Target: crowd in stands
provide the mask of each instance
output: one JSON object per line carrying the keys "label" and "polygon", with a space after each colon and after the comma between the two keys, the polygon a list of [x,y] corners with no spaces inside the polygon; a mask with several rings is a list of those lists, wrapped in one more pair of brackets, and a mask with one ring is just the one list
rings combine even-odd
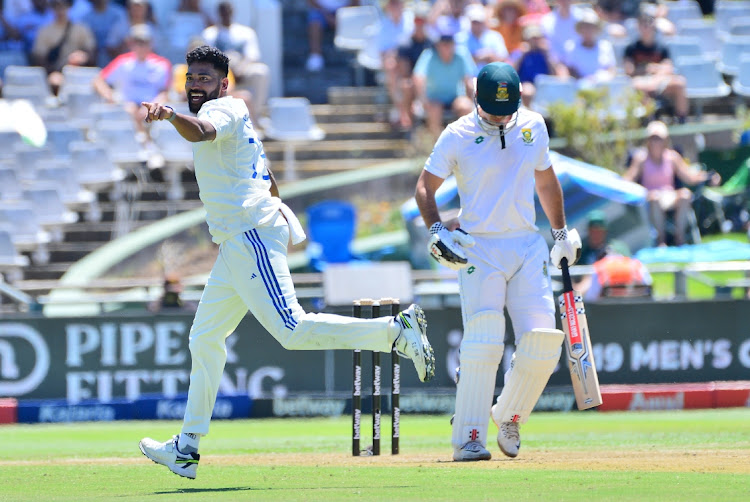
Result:
{"label": "crowd in stands", "polygon": [[[646,100],[656,103],[661,119],[671,124],[700,119],[691,113],[690,79],[685,76],[685,61],[710,60],[713,68],[722,68],[722,44],[750,36],[750,3],[739,0],[716,0],[717,17],[705,17],[700,10],[711,11],[714,2],[686,0],[590,0],[307,0],[307,53],[303,53],[305,71],[312,74],[326,70],[324,45],[335,28],[337,10],[355,5],[376,5],[379,12],[379,32],[375,40],[380,57],[384,84],[393,106],[389,119],[394,128],[410,132],[423,123],[434,140],[441,132],[446,120],[474,111],[473,80],[482,66],[494,61],[506,61],[516,68],[523,84],[523,106],[541,111],[544,76],[583,88],[624,80]],[[184,102],[185,52],[201,44],[213,44],[230,55],[230,83],[232,94],[245,100],[257,125],[269,95],[270,70],[262,61],[257,32],[234,19],[234,1],[173,0],[176,7],[165,15],[159,0],[0,0],[0,70],[9,66],[42,67],[49,95],[42,100],[45,120],[67,122],[81,117],[73,110],[79,97],[86,103],[116,105],[126,111],[139,146],[150,152],[155,141],[143,119],[142,101]],[[663,210],[676,210],[677,230],[674,243],[685,242],[683,209],[691,196],[674,182],[711,182],[687,171],[658,125],[652,125],[642,149],[637,151],[624,177],[642,183],[649,191],[652,220],[658,235],[656,244],[664,244]],[[3,97],[26,97],[17,83],[3,82],[4,73],[0,71],[0,92]],[[686,38],[687,29],[711,26],[716,40]],[[729,3],[736,12],[728,20],[719,13]],[[656,183],[648,172],[660,172],[665,183]],[[75,68],[91,68],[82,81]],[[723,73],[728,81],[738,75],[736,70]],[[55,115],[55,106],[66,111]]]}
{"label": "crowd in stands", "polygon": [[[434,134],[440,131],[434,123],[433,103],[441,102],[444,108],[460,113],[453,103],[465,92],[456,71],[468,52],[474,65],[464,69],[475,75],[482,66],[493,61],[507,61],[518,70],[524,86],[523,98],[525,106],[534,108],[535,78],[541,74],[572,80],[580,87],[600,85],[618,78],[632,79],[631,88],[642,92],[646,99],[653,100],[677,122],[683,123],[689,114],[687,82],[675,66],[667,42],[679,34],[679,26],[671,21],[669,8],[684,2],[640,1],[612,1],[574,2],[570,0],[498,0],[483,2],[476,0],[441,0],[407,3],[402,0],[385,0],[382,6],[380,48],[387,87],[394,106],[390,122],[403,129],[412,129],[416,116],[423,116],[429,130]],[[320,71],[324,66],[320,44],[320,31],[335,20],[335,10],[352,4],[346,0],[323,2],[311,0],[309,27],[311,53],[306,65],[309,72]],[[420,88],[446,87],[458,83],[454,96],[443,95],[436,101],[434,94],[422,92]],[[412,60],[417,53],[424,54],[422,63],[397,64],[399,54],[410,54]],[[452,49],[440,49],[448,43],[455,45]]]}
{"label": "crowd in stands", "polygon": [[[51,93],[58,95],[64,80],[63,66],[95,67],[103,69],[95,89],[108,102],[121,101],[127,105],[154,98],[161,92],[171,88],[173,64],[181,64],[189,46],[201,42],[215,45],[229,54],[237,88],[245,90],[245,96],[252,100],[253,113],[262,110],[268,98],[269,69],[261,60],[258,39],[254,29],[233,21],[233,2],[211,2],[217,6],[209,11],[200,0],[180,0],[176,9],[161,19],[155,18],[155,6],[151,0],[5,0],[0,3],[0,68],[12,64],[24,64],[46,68]],[[157,68],[156,75],[145,76],[142,70]],[[162,79],[165,64],[169,65],[166,84]],[[152,92],[155,81],[159,81],[157,93]],[[115,73],[112,64],[121,69]],[[0,91],[3,76],[0,71]]]}

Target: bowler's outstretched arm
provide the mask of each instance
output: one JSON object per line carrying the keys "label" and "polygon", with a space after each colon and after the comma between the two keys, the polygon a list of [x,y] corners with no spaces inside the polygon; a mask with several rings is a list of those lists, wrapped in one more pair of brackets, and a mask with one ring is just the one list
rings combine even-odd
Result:
{"label": "bowler's outstretched arm", "polygon": [[216,138],[216,131],[214,127],[210,122],[187,115],[175,112],[173,108],[167,105],[158,103],[142,102],[141,104],[147,108],[148,112],[145,122],[151,122],[155,120],[166,120],[172,123],[176,130],[187,140],[191,142],[211,141]]}

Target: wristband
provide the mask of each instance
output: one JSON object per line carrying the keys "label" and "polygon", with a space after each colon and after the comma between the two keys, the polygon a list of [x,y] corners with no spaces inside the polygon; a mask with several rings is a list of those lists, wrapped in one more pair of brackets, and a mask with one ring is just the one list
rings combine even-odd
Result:
{"label": "wristband", "polygon": [[174,109],[170,106],[166,105],[163,107],[168,108],[172,111],[172,115],[168,118],[166,120],[170,122],[172,122],[174,121],[176,117],[176,113]]}
{"label": "wristband", "polygon": [[565,226],[561,229],[556,229],[552,228],[551,231],[554,240],[557,241],[562,241],[567,240],[568,236],[568,231],[567,226]]}
{"label": "wristband", "polygon": [[433,235],[437,234],[439,231],[445,229],[444,225],[439,221],[438,221],[431,226],[429,230],[430,234]]}

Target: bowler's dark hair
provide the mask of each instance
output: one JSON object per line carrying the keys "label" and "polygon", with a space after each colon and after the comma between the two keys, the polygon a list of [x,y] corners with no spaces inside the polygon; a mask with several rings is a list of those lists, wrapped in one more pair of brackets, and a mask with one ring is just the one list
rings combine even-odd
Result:
{"label": "bowler's dark hair", "polygon": [[188,65],[198,62],[205,62],[210,64],[225,77],[228,75],[229,67],[229,58],[221,51],[215,47],[206,45],[204,45],[191,50],[186,56],[186,61]]}

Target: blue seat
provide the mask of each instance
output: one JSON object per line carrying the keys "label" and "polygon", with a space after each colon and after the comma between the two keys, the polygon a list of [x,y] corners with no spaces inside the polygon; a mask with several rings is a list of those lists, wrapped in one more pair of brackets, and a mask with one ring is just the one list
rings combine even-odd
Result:
{"label": "blue seat", "polygon": [[308,247],[311,267],[316,270],[320,271],[324,268],[326,263],[346,263],[355,258],[351,252],[350,245],[354,237],[356,222],[356,211],[353,205],[349,202],[337,200],[327,200],[311,206],[307,209],[308,229],[310,241],[315,245]]}

